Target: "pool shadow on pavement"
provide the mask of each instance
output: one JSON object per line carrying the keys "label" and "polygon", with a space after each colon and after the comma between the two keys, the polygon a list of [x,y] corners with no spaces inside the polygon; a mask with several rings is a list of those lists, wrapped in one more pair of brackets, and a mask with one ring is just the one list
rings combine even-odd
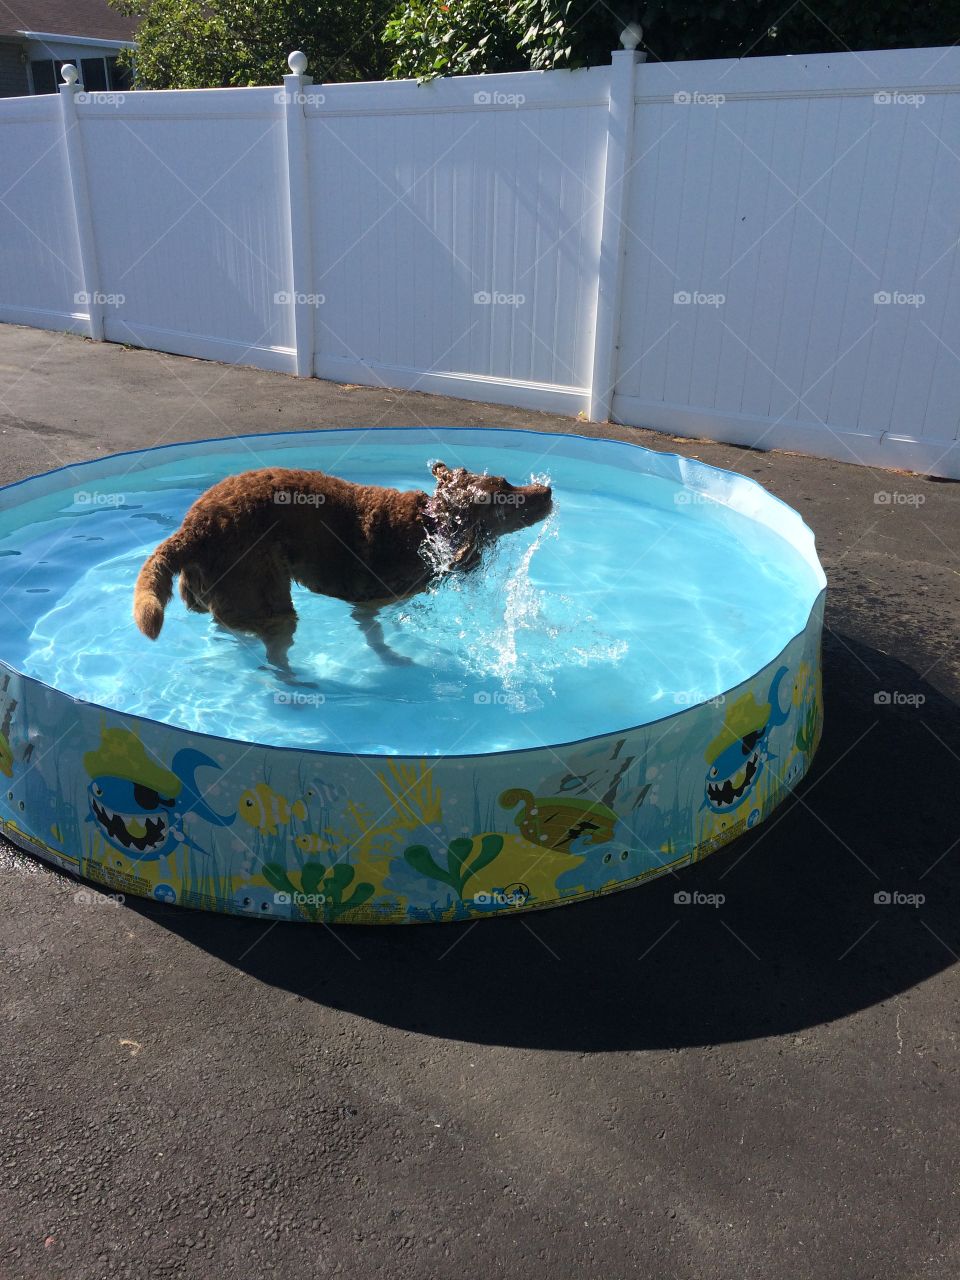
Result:
{"label": "pool shadow on pavement", "polygon": [[[395,1027],[465,1041],[565,1050],[618,1050],[702,1045],[796,1031],[873,1005],[952,965],[960,952],[960,858],[957,781],[960,776],[960,709],[904,664],[843,635],[827,632],[824,644],[826,726],[817,762],[795,797],[758,829],[702,863],[634,890],[562,908],[463,925],[363,928],[272,925],[130,902],[130,907],[258,980],[309,1000]],[[724,896],[721,904],[675,902],[680,893]]]}

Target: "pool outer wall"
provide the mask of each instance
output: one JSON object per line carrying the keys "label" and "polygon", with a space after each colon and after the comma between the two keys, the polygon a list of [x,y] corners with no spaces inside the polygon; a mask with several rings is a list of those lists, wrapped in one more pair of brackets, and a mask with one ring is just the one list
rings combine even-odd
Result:
{"label": "pool outer wall", "polygon": [[[80,893],[142,896],[188,907],[275,919],[364,924],[452,921],[544,908],[630,887],[699,860],[765,819],[809,770],[822,730],[821,639],[825,584],[810,531],[797,514],[751,480],[681,457],[622,445],[644,468],[739,509],[787,538],[814,565],[822,585],[803,631],[755,675],[724,694],[645,725],[570,743],[492,754],[437,757],[364,756],[255,745],[200,734],[78,700],[0,663],[0,830],[12,842],[97,886]],[[52,492],[64,472],[107,475],[108,458],[48,473],[0,492]],[[134,798],[134,786],[155,790],[167,803],[149,810]],[[127,846],[118,831],[150,839],[143,852]]]}

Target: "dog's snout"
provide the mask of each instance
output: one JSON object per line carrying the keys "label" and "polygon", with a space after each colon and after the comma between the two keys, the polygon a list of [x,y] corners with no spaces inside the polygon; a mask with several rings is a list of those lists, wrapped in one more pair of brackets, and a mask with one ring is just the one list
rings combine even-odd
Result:
{"label": "dog's snout", "polygon": [[523,486],[520,491],[523,496],[522,503],[517,506],[517,514],[523,524],[528,524],[545,518],[550,512],[552,508],[552,490],[551,486],[539,483]]}

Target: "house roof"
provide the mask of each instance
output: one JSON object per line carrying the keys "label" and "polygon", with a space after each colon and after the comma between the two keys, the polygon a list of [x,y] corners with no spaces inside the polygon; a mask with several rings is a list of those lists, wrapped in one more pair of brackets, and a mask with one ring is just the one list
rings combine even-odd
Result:
{"label": "house roof", "polygon": [[0,37],[8,37],[24,31],[115,40],[133,40],[137,24],[136,20],[126,17],[110,6],[106,0],[0,0]]}

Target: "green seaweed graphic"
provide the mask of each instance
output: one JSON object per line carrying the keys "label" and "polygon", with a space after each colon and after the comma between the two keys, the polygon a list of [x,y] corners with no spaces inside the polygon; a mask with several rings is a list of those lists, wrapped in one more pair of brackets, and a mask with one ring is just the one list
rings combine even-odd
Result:
{"label": "green seaweed graphic", "polygon": [[815,741],[819,720],[819,710],[816,701],[811,701],[806,706],[799,720],[795,741],[796,747],[802,752],[807,755],[812,751]]}
{"label": "green seaweed graphic", "polygon": [[[263,876],[276,891],[289,894],[301,912],[312,921],[335,922],[346,913],[364,904],[375,894],[374,886],[366,882],[358,882],[349,898],[343,896],[355,878],[355,868],[341,862],[329,868],[317,861],[305,863],[300,874],[300,890],[296,887],[281,865],[274,863],[264,864]],[[301,893],[308,901],[297,900]]]}
{"label": "green seaweed graphic", "polygon": [[438,866],[425,845],[408,846],[403,855],[407,863],[420,874],[431,879],[438,880],[450,886],[462,900],[464,886],[469,879],[495,859],[501,852],[504,843],[503,836],[496,834],[487,834],[482,837],[479,851],[474,859],[468,863],[468,858],[474,846],[474,839],[461,837],[453,840],[448,844],[446,869]]}

